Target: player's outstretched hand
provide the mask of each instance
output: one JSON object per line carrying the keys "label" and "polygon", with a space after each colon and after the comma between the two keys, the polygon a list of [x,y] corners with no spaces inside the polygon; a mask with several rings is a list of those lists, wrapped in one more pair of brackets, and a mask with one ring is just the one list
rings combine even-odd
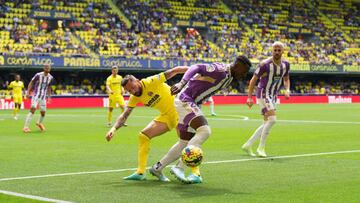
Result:
{"label": "player's outstretched hand", "polygon": [[285,99],[287,99],[287,101],[290,97],[290,92],[291,91],[287,90],[284,95],[285,95]]}
{"label": "player's outstretched hand", "polygon": [[247,100],[246,104],[247,104],[250,109],[253,105],[253,100],[250,96]]}
{"label": "player's outstretched hand", "polygon": [[111,140],[113,137],[115,133],[116,129],[113,127],[107,132],[106,136],[106,140],[108,141],[112,141]]}
{"label": "player's outstretched hand", "polygon": [[181,80],[181,81],[175,84],[171,87],[171,94],[174,95],[178,94],[185,85],[187,83],[183,80]]}
{"label": "player's outstretched hand", "polygon": [[171,87],[171,93],[172,95],[176,95],[177,94],[181,91],[182,87],[180,83],[178,83],[174,85]]}

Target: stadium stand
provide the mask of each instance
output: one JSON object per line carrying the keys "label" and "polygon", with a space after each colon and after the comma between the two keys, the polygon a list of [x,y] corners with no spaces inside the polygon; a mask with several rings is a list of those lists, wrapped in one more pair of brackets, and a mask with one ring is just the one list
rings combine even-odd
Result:
{"label": "stadium stand", "polygon": [[[201,60],[205,61],[228,60],[239,54],[249,55],[253,62],[258,62],[270,55],[270,46],[273,41],[280,40],[286,43],[286,54],[289,61],[296,63],[327,64],[344,64],[355,65],[360,64],[359,31],[359,4],[352,0],[340,1],[316,1],[294,0],[275,1],[255,0],[250,1],[238,0],[184,0],[180,1],[166,0],[119,0],[114,2],[95,0],[67,0],[63,1],[49,0],[38,0],[34,1],[24,0],[0,0],[0,52],[8,54],[32,54],[75,55],[96,57],[101,56],[132,57],[147,59],[165,59],[174,58],[188,60]],[[59,20],[56,25],[44,19],[35,18],[31,13],[35,11],[50,11],[53,10],[68,13],[72,16],[71,20]]]}
{"label": "stadium stand", "polygon": [[[292,0],[277,1],[273,0],[179,0],[66,0],[62,1],[52,0],[0,0],[0,55],[13,55],[17,56],[30,55],[70,56],[85,57],[116,57],[159,60],[172,59],[203,61],[230,61],[239,54],[247,54],[253,63],[257,63],[271,55],[271,44],[278,39],[286,44],[285,56],[291,63],[300,64],[360,65],[360,42],[359,35],[360,27],[359,2],[350,0],[339,1],[331,0],[322,1]],[[101,94],[106,93],[102,78],[91,77],[91,79],[69,80],[57,79],[57,84],[51,87],[57,95],[76,94]],[[340,81],[336,82],[301,81],[294,88],[294,93],[344,93],[359,94],[359,87],[355,82]],[[42,12],[55,11],[70,14],[71,18],[52,20],[34,16],[35,11]],[[5,92],[8,78],[1,78],[1,89]],[[237,93],[236,88],[229,92]]]}

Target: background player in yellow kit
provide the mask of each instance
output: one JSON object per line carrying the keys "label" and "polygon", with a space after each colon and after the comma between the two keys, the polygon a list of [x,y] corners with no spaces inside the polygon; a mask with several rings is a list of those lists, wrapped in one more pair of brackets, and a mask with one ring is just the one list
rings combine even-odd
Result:
{"label": "background player in yellow kit", "polygon": [[23,95],[24,83],[21,81],[19,80],[21,79],[19,74],[16,74],[15,76],[15,80],[10,83],[8,87],[10,89],[12,89],[12,97],[14,104],[14,110],[13,112],[15,121],[16,120],[18,120],[18,113],[21,107],[21,106],[23,99]]}
{"label": "background player in yellow kit", "polygon": [[[145,172],[150,146],[150,139],[169,131],[177,126],[177,118],[178,118],[176,110],[174,106],[174,97],[170,92],[170,87],[164,82],[177,74],[186,72],[188,67],[179,66],[169,70],[153,76],[140,80],[131,75],[125,76],[122,82],[122,85],[126,91],[128,91],[131,95],[128,102],[126,110],[121,114],[114,125],[109,131],[106,136],[106,140],[110,141],[114,135],[115,131],[119,128],[122,127],[135,106],[140,102],[149,107],[156,108],[161,114],[155,118],[139,133],[138,167],[136,172],[124,178],[126,180],[145,180]],[[169,181],[169,179],[162,174],[158,174],[159,179],[163,181]]]}
{"label": "background player in yellow kit", "polygon": [[120,105],[119,106],[122,110],[123,113],[124,111],[124,99],[122,93],[122,88],[121,84],[122,80],[122,76],[118,75],[118,67],[113,65],[112,70],[112,74],[107,78],[106,83],[106,88],[109,96],[109,100],[108,119],[108,126],[111,127],[112,123],[112,113],[114,108],[116,108],[116,104]]}

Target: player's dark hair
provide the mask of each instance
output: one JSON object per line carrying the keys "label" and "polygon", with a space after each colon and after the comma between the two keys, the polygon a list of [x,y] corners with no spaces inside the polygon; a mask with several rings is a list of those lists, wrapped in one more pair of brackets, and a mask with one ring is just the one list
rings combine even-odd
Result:
{"label": "player's dark hair", "polygon": [[247,66],[250,70],[251,65],[252,66],[251,62],[246,56],[242,55],[240,56],[238,56],[235,61],[235,64],[242,63],[246,65],[247,65]]}
{"label": "player's dark hair", "polygon": [[127,85],[125,84],[127,84],[129,80],[133,80],[135,77],[132,75],[125,75],[123,79],[122,80],[121,84],[123,87]]}
{"label": "player's dark hair", "polygon": [[111,67],[113,68],[111,69],[117,69],[119,68],[115,65]]}

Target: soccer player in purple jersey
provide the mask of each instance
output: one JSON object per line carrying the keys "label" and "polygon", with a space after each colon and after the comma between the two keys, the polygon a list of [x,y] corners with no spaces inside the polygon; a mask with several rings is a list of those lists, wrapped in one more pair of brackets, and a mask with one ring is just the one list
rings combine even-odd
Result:
{"label": "soccer player in purple jersey", "polygon": [[[187,146],[193,145],[199,147],[207,140],[211,133],[211,130],[205,117],[199,107],[203,102],[219,90],[227,87],[234,78],[238,80],[242,79],[248,72],[252,64],[246,56],[238,56],[233,64],[228,64],[223,63],[201,64],[192,65],[187,71],[180,82],[172,86],[171,90],[172,94],[178,94],[175,100],[175,106],[178,113],[179,119],[177,130],[180,137],[179,141],[174,145],[172,147],[165,156],[150,169],[150,173],[158,177],[161,177],[163,168],[173,162],[179,159],[182,150]],[[171,173],[174,174],[177,179],[185,183],[202,183],[202,178],[200,175],[199,167],[192,167],[192,173],[186,178],[184,173],[185,167],[183,162],[179,161],[176,166],[171,168]]]}
{"label": "soccer player in purple jersey", "polygon": [[284,45],[280,42],[275,42],[272,46],[272,57],[269,58],[261,62],[255,72],[250,82],[248,94],[247,105],[251,108],[253,104],[252,94],[257,81],[260,80],[258,84],[257,89],[256,95],[258,103],[260,106],[264,121],[262,125],[256,129],[254,133],[246,143],[242,147],[243,150],[251,156],[255,156],[252,150],[252,146],[256,140],[260,138],[260,142],[257,150],[257,154],[261,157],[266,157],[265,146],[266,140],[268,137],[270,130],[275,123],[276,119],[275,107],[277,99],[277,95],[280,89],[283,80],[283,82],[286,90],[285,94],[285,98],[288,99],[290,95],[290,82],[289,75],[290,63],[282,59],[283,49],[284,51]]}
{"label": "soccer player in purple jersey", "polygon": [[43,71],[36,74],[35,75],[30,82],[28,86],[28,88],[26,96],[28,99],[31,94],[32,94],[31,106],[30,111],[27,116],[25,122],[24,129],[23,127],[23,132],[27,133],[31,131],[29,127],[29,125],[36,110],[38,103],[40,106],[40,111],[41,115],[37,123],[36,124],[40,129],[41,131],[45,131],[45,126],[43,125],[43,121],[45,116],[46,108],[46,99],[48,99],[48,103],[50,103],[51,88],[49,88],[50,85],[53,79],[53,77],[50,73],[51,69],[51,65],[45,65]]}

